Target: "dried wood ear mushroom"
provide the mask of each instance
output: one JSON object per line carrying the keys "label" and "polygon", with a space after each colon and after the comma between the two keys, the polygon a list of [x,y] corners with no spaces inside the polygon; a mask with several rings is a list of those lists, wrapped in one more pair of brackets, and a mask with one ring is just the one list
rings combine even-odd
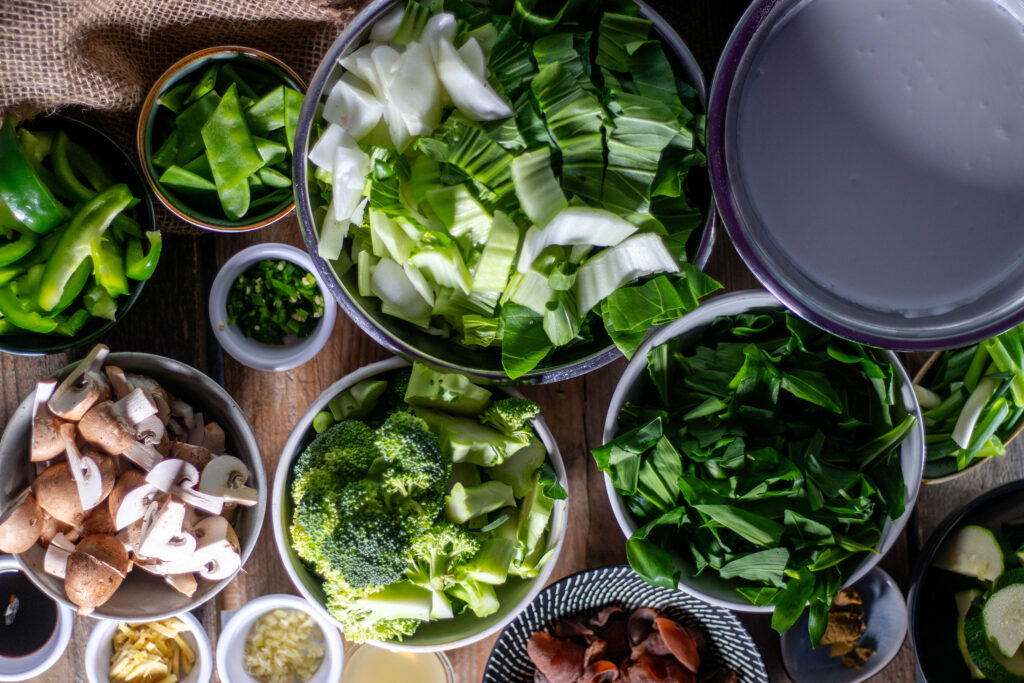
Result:
{"label": "dried wood ear mushroom", "polygon": [[67,597],[86,615],[110,600],[134,565],[163,577],[169,588],[191,597],[198,588],[197,578],[214,582],[230,578],[241,566],[240,546],[236,533],[221,511],[258,503],[259,493],[246,485],[250,474],[243,461],[226,454],[226,434],[216,422],[207,422],[194,406],[169,394],[155,379],[137,374],[126,374],[122,368],[104,365],[109,349],[99,344],[59,383],[49,380],[38,383],[33,401],[32,436],[28,457],[43,468],[26,491],[0,511],[0,552],[25,553],[37,543],[46,549],[43,571],[64,580]]}

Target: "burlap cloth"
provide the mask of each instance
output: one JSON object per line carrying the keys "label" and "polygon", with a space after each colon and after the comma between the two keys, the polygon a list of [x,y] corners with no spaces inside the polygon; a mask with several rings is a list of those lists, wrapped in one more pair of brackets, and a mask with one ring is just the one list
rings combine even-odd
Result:
{"label": "burlap cloth", "polygon": [[[59,109],[96,125],[116,139],[129,154],[134,154],[137,113],[151,85],[173,62],[201,48],[232,43],[261,49],[285,61],[308,82],[330,44],[365,0],[0,0],[0,114],[9,111],[22,118]],[[156,203],[158,228],[172,232],[189,232],[190,228]]]}

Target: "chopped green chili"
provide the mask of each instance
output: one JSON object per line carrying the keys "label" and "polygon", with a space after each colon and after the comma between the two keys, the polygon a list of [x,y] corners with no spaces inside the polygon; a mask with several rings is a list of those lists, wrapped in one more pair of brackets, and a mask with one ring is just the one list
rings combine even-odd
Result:
{"label": "chopped green chili", "polygon": [[284,343],[286,337],[291,336],[302,338],[309,336],[318,325],[324,313],[324,298],[313,275],[301,267],[289,261],[266,259],[251,267],[235,280],[229,293],[227,304],[228,324],[237,325],[244,335],[262,343],[279,345]]}

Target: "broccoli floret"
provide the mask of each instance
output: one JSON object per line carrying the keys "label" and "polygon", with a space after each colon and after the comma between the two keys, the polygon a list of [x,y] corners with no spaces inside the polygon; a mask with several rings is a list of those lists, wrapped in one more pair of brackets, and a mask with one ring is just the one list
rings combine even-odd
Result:
{"label": "broccoli floret", "polygon": [[430,605],[430,593],[423,589],[415,587],[404,581],[383,589],[361,590],[353,588],[337,575],[328,576],[324,585],[328,611],[342,623],[346,638],[353,642],[364,642],[368,640],[400,640],[405,636],[413,634],[422,622],[429,617]]}
{"label": "broccoli floret", "polygon": [[535,403],[523,398],[510,397],[492,403],[480,416],[479,420],[482,424],[490,426],[519,441],[524,445],[528,443],[533,435],[533,428],[531,422],[540,413],[540,407]]}
{"label": "broccoli floret", "polygon": [[375,438],[374,431],[364,423],[353,421],[346,421],[336,424],[317,436],[306,449],[297,461],[294,468],[295,480],[300,479],[306,472],[327,468],[344,482],[362,478],[379,455],[374,445]]}
{"label": "broccoli floret", "polygon": [[393,413],[377,431],[376,445],[386,465],[381,475],[382,484],[390,492],[404,498],[425,498],[420,502],[429,504],[431,500],[443,495],[445,486],[451,474],[452,459],[443,452],[436,437],[423,420],[409,413]]}
{"label": "broccoli floret", "polygon": [[431,617],[436,619],[451,618],[453,614],[451,604],[443,591],[454,582],[456,569],[471,559],[478,551],[480,546],[476,538],[464,528],[447,522],[440,522],[413,540],[409,552],[409,559],[406,576],[413,584],[429,590],[432,596]]}
{"label": "broccoli floret", "polygon": [[463,602],[479,618],[488,617],[499,609],[500,605],[493,586],[487,583],[466,577],[458,583],[452,585],[447,591],[450,596]]}

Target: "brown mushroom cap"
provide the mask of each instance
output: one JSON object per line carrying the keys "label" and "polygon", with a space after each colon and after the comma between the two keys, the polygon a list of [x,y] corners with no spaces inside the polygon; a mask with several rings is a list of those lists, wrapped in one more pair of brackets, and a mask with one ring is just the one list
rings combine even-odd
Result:
{"label": "brown mushroom cap", "polygon": [[124,546],[111,536],[103,535],[91,535],[81,540],[68,560],[66,572],[65,591],[70,601],[79,607],[79,614],[86,615],[109,600],[119,587],[130,567],[130,561]]}
{"label": "brown mushroom cap", "polygon": [[116,517],[118,510],[126,495],[136,488],[145,484],[145,473],[135,467],[124,471],[118,478],[107,499],[107,506],[111,516]]}
{"label": "brown mushroom cap", "polygon": [[[33,482],[32,488],[39,506],[57,520],[73,527],[81,527],[84,523],[87,512],[83,510],[79,496],[77,485],[72,475],[69,464],[65,461],[52,465],[44,470]],[[114,485],[116,477],[115,461],[110,457],[97,453],[89,453],[82,456],[92,458],[96,463],[101,474],[102,484],[101,488],[102,500],[108,496]]]}
{"label": "brown mushroom cap", "polygon": [[95,534],[106,535],[112,535],[116,533],[114,521],[107,505],[101,504],[89,511],[83,523],[82,532],[86,536]]}
{"label": "brown mushroom cap", "polygon": [[60,431],[62,422],[58,417],[41,417],[34,420],[32,432],[31,462],[43,462],[51,459],[61,454],[65,449],[65,443]]}
{"label": "brown mushroom cap", "polygon": [[34,495],[30,492],[0,525],[0,552],[9,553],[22,553],[31,548],[39,538],[44,528],[44,514],[38,504]]}
{"label": "brown mushroom cap", "polygon": [[44,548],[49,545],[56,534],[69,528],[40,507],[41,516],[42,522],[42,528],[40,536],[37,542]]}
{"label": "brown mushroom cap", "polygon": [[84,415],[78,425],[80,435],[88,442],[100,448],[110,455],[118,455],[130,449],[136,440],[136,429],[124,416],[113,401],[105,401],[94,406]]}

